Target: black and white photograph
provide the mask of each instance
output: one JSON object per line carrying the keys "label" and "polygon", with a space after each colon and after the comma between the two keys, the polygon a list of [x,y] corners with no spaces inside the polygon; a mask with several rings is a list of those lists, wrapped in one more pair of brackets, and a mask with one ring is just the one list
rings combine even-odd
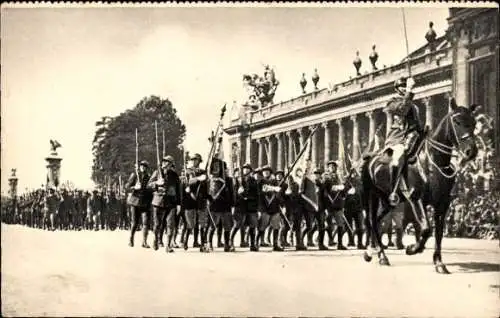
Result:
{"label": "black and white photograph", "polygon": [[499,8],[497,2],[216,2],[73,3],[57,2],[6,2],[1,7],[1,317],[500,317],[500,163]]}

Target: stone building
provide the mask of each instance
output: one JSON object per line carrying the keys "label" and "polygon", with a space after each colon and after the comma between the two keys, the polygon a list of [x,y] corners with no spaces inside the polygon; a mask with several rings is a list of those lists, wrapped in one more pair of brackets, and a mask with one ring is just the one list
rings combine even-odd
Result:
{"label": "stone building", "polygon": [[[398,64],[380,67],[329,88],[319,89],[284,102],[275,103],[256,109],[240,112],[225,130],[229,135],[231,154],[230,164],[234,167],[249,162],[255,167],[267,164],[276,169],[283,169],[292,163],[314,125],[321,125],[312,140],[312,164],[322,169],[328,160],[339,158],[339,148],[344,149],[348,157],[357,161],[376,133],[384,136],[391,119],[382,110],[394,94],[393,84],[396,79],[408,75],[408,63],[416,81],[415,100],[419,108],[422,121],[432,129],[448,111],[448,97],[454,95],[459,105],[467,106],[473,103],[482,104],[485,112],[499,122],[498,99],[498,9],[452,8],[448,19],[449,27],[445,35],[437,36],[432,29],[432,24],[426,34],[427,44],[413,52]],[[495,139],[495,148],[499,149],[499,132],[496,124]]]}

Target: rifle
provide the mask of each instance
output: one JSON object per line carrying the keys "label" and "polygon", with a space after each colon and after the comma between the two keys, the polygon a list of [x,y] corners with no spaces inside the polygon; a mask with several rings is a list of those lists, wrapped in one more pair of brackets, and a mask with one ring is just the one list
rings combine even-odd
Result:
{"label": "rifle", "polygon": [[157,121],[155,121],[155,138],[156,148],[157,166],[158,176],[157,181],[161,182],[163,181],[163,177],[161,169],[161,164],[159,150],[158,134],[157,125]]}
{"label": "rifle", "polygon": [[135,139],[136,143],[135,150],[135,164],[136,182],[136,186],[139,185],[140,185],[139,166],[139,156],[138,151],[139,153],[138,138],[138,131],[136,127],[135,132]]}
{"label": "rifle", "polygon": [[166,149],[165,134],[165,130],[162,130],[162,154],[164,158],[166,155]]}

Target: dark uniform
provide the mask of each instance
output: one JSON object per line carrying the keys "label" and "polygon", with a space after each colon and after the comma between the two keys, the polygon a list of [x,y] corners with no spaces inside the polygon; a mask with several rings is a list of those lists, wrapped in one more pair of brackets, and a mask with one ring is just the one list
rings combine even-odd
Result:
{"label": "dark uniform", "polygon": [[[279,244],[279,231],[281,227],[281,214],[280,212],[281,206],[284,201],[284,187],[279,185],[278,181],[270,176],[264,176],[259,183],[260,194],[259,199],[259,203],[261,215],[259,227],[259,233],[257,239],[257,246],[259,246],[260,240],[263,240],[265,230],[269,225],[272,230],[273,236],[273,251],[283,251],[283,248]],[[269,166],[265,166],[262,170],[271,174],[272,170]]]}
{"label": "dark uniform", "polygon": [[237,231],[240,230],[240,247],[248,247],[248,243],[245,240],[246,224],[242,221],[244,221],[244,216],[242,208],[244,201],[242,197],[238,194],[238,190],[241,185],[241,179],[239,176],[241,172],[237,167],[233,173],[233,188],[234,202],[235,206],[233,216],[233,226],[230,239],[231,244],[231,248],[234,252],[234,242]]}
{"label": "dark uniform", "polygon": [[[168,169],[163,166],[160,177],[159,171],[155,170],[149,181],[148,187],[154,191],[154,194],[152,202],[153,210],[154,230],[155,236],[153,245],[155,250],[158,249],[158,241],[162,242],[163,231],[166,228],[167,239],[166,252],[173,252],[172,245],[172,240],[175,228],[175,219],[177,212],[180,212],[181,198],[181,185],[179,175],[171,168]],[[173,163],[173,159],[170,155],[163,158],[163,162],[168,162]]]}
{"label": "dark uniform", "polygon": [[87,200],[87,209],[86,228],[90,230],[92,229],[98,231],[100,226],[99,217],[101,214],[103,209],[102,200],[98,194],[98,190],[94,190],[91,196]]}
{"label": "dark uniform", "polygon": [[142,215],[142,222],[143,240],[142,247],[149,248],[147,242],[148,228],[150,193],[147,188],[147,185],[151,175],[147,171],[148,163],[145,161],[141,161],[140,166],[144,166],[144,171],[138,171],[139,177],[135,171],[130,175],[129,179],[125,187],[130,191],[127,202],[130,207],[131,223],[131,231],[129,241],[129,246],[134,246],[134,236],[138,226],[139,220],[139,216]]}
{"label": "dark uniform", "polygon": [[187,226],[186,240],[184,246],[185,250],[187,246],[187,242],[192,229],[195,233],[193,248],[199,246],[197,239],[198,230],[201,237],[201,248],[204,252],[207,247],[206,247],[209,222],[209,217],[207,209],[207,205],[208,189],[206,173],[204,169],[192,167],[187,169],[187,174],[188,184],[184,191],[185,214]]}
{"label": "dark uniform", "polygon": [[256,245],[256,230],[258,226],[258,217],[259,193],[259,186],[257,180],[252,176],[251,171],[252,167],[248,164],[243,165],[243,169],[250,169],[250,172],[242,177],[242,183],[238,189],[238,195],[241,200],[241,212],[242,218],[241,223],[249,225],[250,251],[258,251],[258,247]]}
{"label": "dark uniform", "polygon": [[[339,250],[346,250],[342,242],[343,235],[345,231],[344,225],[345,221],[344,211],[345,198],[346,190],[344,184],[340,180],[335,170],[333,171],[328,171],[323,174],[323,178],[324,186],[323,191],[325,205],[328,212],[328,216],[331,220],[332,216],[334,218],[337,225],[338,245],[337,245]],[[327,164],[337,166],[335,162],[331,161]]]}
{"label": "dark uniform", "polygon": [[224,252],[230,252],[230,235],[233,224],[232,215],[231,213],[235,205],[235,201],[233,181],[227,174],[227,163],[218,159],[213,159],[210,169],[210,177],[208,183],[208,191],[209,209],[212,214],[215,224],[210,227],[209,240],[209,248],[213,249],[212,243],[215,230],[220,225],[222,226],[224,235]]}
{"label": "dark uniform", "polygon": [[345,201],[345,213],[346,219],[351,228],[356,228],[355,233],[349,232],[349,241],[348,246],[354,246],[354,233],[357,237],[357,249],[365,249],[362,242],[363,228],[363,212],[361,192],[362,187],[360,178],[352,174],[356,172],[351,172],[350,182],[347,185],[347,191]]}
{"label": "dark uniform", "polygon": [[54,231],[56,230],[55,223],[55,219],[59,209],[60,199],[58,195],[54,189],[49,189],[49,191],[45,198],[44,203],[44,229],[48,229]]}

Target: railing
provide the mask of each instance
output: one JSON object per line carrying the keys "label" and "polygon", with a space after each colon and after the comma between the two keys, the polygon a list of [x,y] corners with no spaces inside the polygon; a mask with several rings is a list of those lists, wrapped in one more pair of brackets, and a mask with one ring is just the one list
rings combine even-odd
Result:
{"label": "railing", "polygon": [[[398,64],[389,66],[385,66],[381,69],[361,75],[330,87],[317,90],[299,96],[286,101],[277,103],[249,112],[253,118],[252,122],[256,123],[260,121],[293,112],[314,105],[327,101],[333,101],[338,98],[345,97],[358,92],[375,88],[394,81],[401,76],[407,76],[407,62],[404,61]],[[452,61],[451,47],[445,47],[440,49],[426,53],[420,56],[416,57],[410,61],[413,75],[417,75],[439,67],[451,65]],[[242,124],[242,118],[238,118],[231,121],[231,126],[237,126]]]}

